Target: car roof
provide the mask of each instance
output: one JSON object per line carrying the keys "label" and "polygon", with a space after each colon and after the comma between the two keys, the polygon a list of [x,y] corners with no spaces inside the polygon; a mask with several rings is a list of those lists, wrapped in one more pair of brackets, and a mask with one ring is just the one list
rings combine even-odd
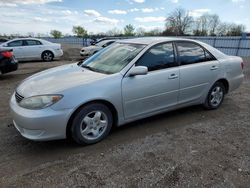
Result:
{"label": "car roof", "polygon": [[[184,38],[170,37],[144,37],[140,38],[126,39],[124,39],[119,41],[119,42],[130,43],[142,44],[146,45],[155,44],[163,42],[178,41],[178,40],[181,41],[191,41],[189,42],[193,41],[193,42],[195,41],[193,40]],[[199,42],[198,43],[200,42],[196,41],[195,42]]]}
{"label": "car roof", "polygon": [[119,40],[119,42],[124,43],[132,43],[136,44],[151,45],[155,45],[159,43],[165,42],[178,41],[185,41],[194,42],[198,44],[199,44],[204,47],[218,59],[222,59],[225,58],[226,55],[220,51],[213,47],[203,42],[195,40],[185,38],[173,37],[144,37],[140,38],[136,38],[130,39]]}
{"label": "car roof", "polygon": [[33,38],[14,38],[14,39],[7,41],[9,42],[19,40],[37,40],[41,41],[43,39]]}

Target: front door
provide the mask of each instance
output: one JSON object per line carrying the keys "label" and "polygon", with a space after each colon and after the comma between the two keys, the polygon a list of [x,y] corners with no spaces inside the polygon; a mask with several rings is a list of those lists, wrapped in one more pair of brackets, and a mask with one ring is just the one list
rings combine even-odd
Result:
{"label": "front door", "polygon": [[144,75],[132,76],[125,76],[122,81],[122,91],[124,112],[125,118],[128,119],[138,116],[155,112],[176,105],[177,103],[179,88],[179,68],[176,61],[173,45],[172,43],[165,43],[158,45],[154,46],[147,51],[137,62],[134,66],[144,66],[148,67],[148,74]]}

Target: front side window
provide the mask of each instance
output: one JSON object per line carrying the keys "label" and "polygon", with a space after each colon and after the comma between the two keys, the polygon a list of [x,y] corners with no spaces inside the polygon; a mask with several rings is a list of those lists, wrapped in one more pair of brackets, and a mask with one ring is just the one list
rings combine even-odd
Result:
{"label": "front side window", "polygon": [[177,42],[177,47],[179,54],[179,61],[181,65],[185,65],[197,63],[207,61],[206,54],[203,48],[198,45],[194,43],[188,42]]}
{"label": "front side window", "polygon": [[23,41],[21,40],[17,40],[19,41],[15,41],[8,43],[9,48],[10,47],[15,47],[22,46],[23,45]]}
{"label": "front side window", "polygon": [[176,66],[174,51],[173,44],[171,43],[166,43],[164,44],[156,45],[149,50],[137,61],[136,66],[144,66],[148,67],[148,70],[151,71],[167,68]]}
{"label": "front side window", "polygon": [[79,65],[81,66],[89,69],[93,71],[109,74],[111,74],[119,72],[135,58],[142,50],[145,46],[145,45],[138,44],[120,43],[115,43],[109,46],[110,47],[105,48],[89,58],[81,64]]}

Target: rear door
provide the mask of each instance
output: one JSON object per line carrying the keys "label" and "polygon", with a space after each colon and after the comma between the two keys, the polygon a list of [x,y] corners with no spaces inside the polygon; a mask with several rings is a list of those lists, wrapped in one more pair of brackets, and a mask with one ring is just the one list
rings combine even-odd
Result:
{"label": "rear door", "polygon": [[219,61],[214,58],[208,51],[198,44],[194,42],[185,41],[175,43],[177,48],[178,54],[178,61],[180,65],[180,84],[179,103],[181,104],[190,102],[195,101],[200,99],[206,95],[211,86],[216,80],[218,76],[220,70],[220,66]]}
{"label": "rear door", "polygon": [[122,81],[122,91],[124,111],[125,118],[128,119],[133,118],[140,115],[148,114],[171,107],[176,105],[177,103],[179,88],[179,68],[175,58],[175,52],[172,43],[165,43],[154,46],[145,53],[137,62],[134,66],[144,66],[148,67],[148,74],[144,75],[140,75],[131,77],[126,75]]}

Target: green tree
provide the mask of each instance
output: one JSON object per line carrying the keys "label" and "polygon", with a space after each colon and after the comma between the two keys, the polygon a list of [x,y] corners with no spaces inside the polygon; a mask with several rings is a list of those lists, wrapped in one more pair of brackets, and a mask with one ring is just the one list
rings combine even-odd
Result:
{"label": "green tree", "polygon": [[57,30],[51,30],[50,33],[55,39],[61,38],[62,36],[62,32]]}
{"label": "green tree", "polygon": [[79,26],[73,26],[72,32],[78,36],[76,37],[86,37],[88,34],[87,30],[83,27]]}
{"label": "green tree", "polygon": [[134,36],[135,32],[134,34],[135,29],[133,25],[129,24],[130,25],[126,25],[124,28],[124,35],[127,36]]}

